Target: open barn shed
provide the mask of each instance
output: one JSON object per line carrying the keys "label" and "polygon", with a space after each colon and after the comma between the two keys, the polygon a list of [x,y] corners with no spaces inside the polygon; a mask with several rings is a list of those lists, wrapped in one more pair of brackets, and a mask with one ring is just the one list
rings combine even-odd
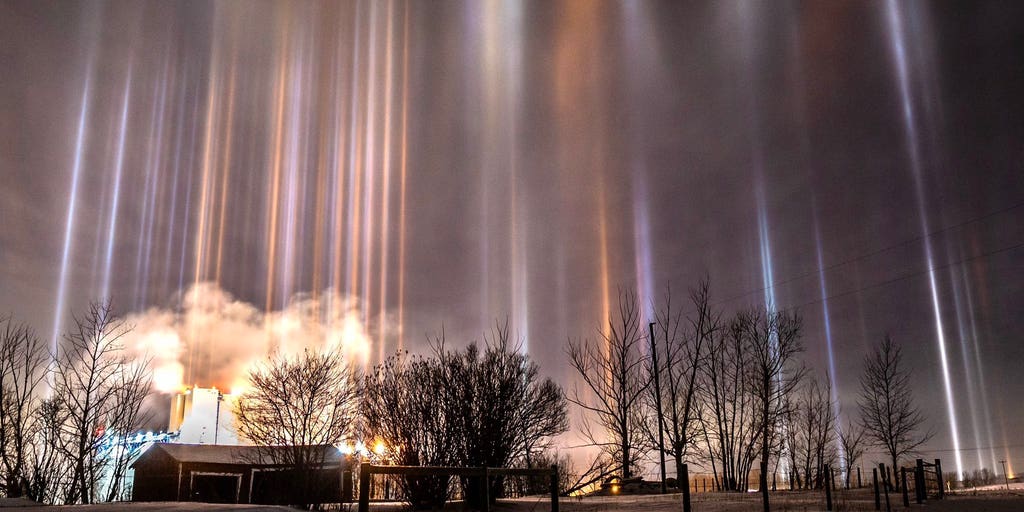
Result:
{"label": "open barn shed", "polygon": [[332,446],[311,447],[310,453],[316,453],[314,458],[324,461],[300,471],[286,461],[292,460],[286,453],[293,447],[267,447],[178,444],[154,444],[131,465],[135,472],[132,497],[133,501],[190,501],[214,503],[246,503],[283,505],[305,503],[336,503],[351,501],[351,496],[343,496],[343,488],[351,495],[351,485],[343,486],[342,479],[350,477],[351,460]]}

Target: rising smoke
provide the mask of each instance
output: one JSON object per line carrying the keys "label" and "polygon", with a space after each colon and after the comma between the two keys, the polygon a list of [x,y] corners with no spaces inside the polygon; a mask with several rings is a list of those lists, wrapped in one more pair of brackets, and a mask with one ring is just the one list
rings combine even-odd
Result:
{"label": "rising smoke", "polygon": [[199,283],[178,296],[170,308],[154,308],[125,316],[126,323],[134,328],[126,339],[126,345],[136,357],[152,357],[154,389],[166,393],[176,392],[186,385],[211,386],[236,394],[245,386],[247,370],[254,364],[272,354],[295,354],[307,349],[340,349],[348,361],[358,365],[368,363],[372,341],[358,300],[330,290],[314,295],[306,293],[294,295],[282,310],[265,312],[252,304],[237,299],[214,283]]}

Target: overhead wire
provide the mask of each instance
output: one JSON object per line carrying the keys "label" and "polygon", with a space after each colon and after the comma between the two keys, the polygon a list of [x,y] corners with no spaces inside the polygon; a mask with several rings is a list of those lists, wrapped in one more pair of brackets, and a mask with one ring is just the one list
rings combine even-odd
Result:
{"label": "overhead wire", "polygon": [[[821,272],[828,272],[844,266],[853,263],[932,237],[942,233],[964,227],[1024,207],[1024,201],[1022,201],[955,224],[948,225],[921,235],[906,239],[896,243],[873,250],[829,265],[821,269],[816,269],[783,280],[779,280],[770,285],[747,291],[716,302],[711,305],[717,306],[729,303],[748,296],[779,288],[781,286],[811,277],[816,277]],[[935,268],[947,268],[952,265],[938,266]],[[821,303],[822,298],[809,304]],[[841,296],[849,293],[843,293],[835,296]]]}

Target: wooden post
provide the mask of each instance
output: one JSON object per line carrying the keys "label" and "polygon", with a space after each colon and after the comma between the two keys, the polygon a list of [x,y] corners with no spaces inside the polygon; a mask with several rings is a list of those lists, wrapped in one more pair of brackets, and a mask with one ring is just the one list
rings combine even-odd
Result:
{"label": "wooden post", "polygon": [[901,472],[902,488],[902,492],[903,502],[904,506],[909,508],[910,504],[909,500],[909,496],[907,486],[906,468],[902,467],[900,471]]}
{"label": "wooden post", "polygon": [[353,485],[352,470],[345,470],[342,474],[342,495],[341,499],[343,503],[350,503],[353,499]]}
{"label": "wooden post", "polygon": [[681,486],[682,490],[683,512],[691,512],[691,507],[689,485],[688,465],[684,463],[682,466],[682,476],[677,475],[683,484]]}
{"label": "wooden post", "polygon": [[944,499],[944,490],[945,490],[943,474],[942,475],[941,459],[935,459],[936,477],[938,485],[938,499]]}
{"label": "wooden post", "polygon": [[658,357],[654,330],[655,322],[649,322],[651,357],[651,365],[653,372],[653,379],[658,425],[659,432],[658,433],[660,464],[660,471],[661,481],[660,488],[661,494],[667,494],[666,479],[666,466],[664,440],[664,419],[662,406],[660,382],[660,368],[658,364]]}
{"label": "wooden post", "polygon": [[483,490],[483,503],[481,508],[482,512],[489,512],[490,508],[490,487],[489,489],[490,480],[488,474],[488,470],[487,466],[482,468],[483,474],[481,478],[482,482]]}
{"label": "wooden post", "polygon": [[358,512],[369,512],[370,476],[370,463],[365,461],[360,464],[359,487],[359,499]]}
{"label": "wooden post", "polygon": [[707,480],[706,478],[707,477],[703,478],[702,489],[705,494],[707,491]]}
{"label": "wooden post", "polygon": [[861,488],[862,487],[861,468],[859,465],[857,468],[857,488]]}
{"label": "wooden post", "polygon": [[875,506],[874,510],[880,510],[880,497],[878,477],[878,472],[877,468],[872,468],[872,477],[874,494],[874,498]]}
{"label": "wooden post", "polygon": [[762,497],[763,512],[770,512],[770,508],[769,495],[767,486],[768,482],[767,478],[768,460],[765,458],[760,461],[759,489]]}
{"label": "wooden post", "polygon": [[921,459],[918,459],[918,467],[913,468],[914,473],[913,476],[913,493],[914,501],[918,502],[918,506],[924,503],[927,496],[925,490],[925,461]]}
{"label": "wooden post", "polygon": [[[825,482],[826,509],[826,511],[833,511],[832,494],[832,487],[829,482]],[[829,466],[826,466],[825,471],[825,477],[828,478],[831,473],[831,470]]]}
{"label": "wooden post", "polygon": [[[886,512],[891,512],[891,507],[889,495],[889,482],[884,482],[883,488],[885,500]],[[880,463],[879,468],[883,475],[888,475],[888,470],[884,464]]]}
{"label": "wooden post", "polygon": [[550,487],[551,499],[551,512],[559,512],[559,494],[560,490],[559,488],[558,469],[557,465],[552,465],[551,468]]}

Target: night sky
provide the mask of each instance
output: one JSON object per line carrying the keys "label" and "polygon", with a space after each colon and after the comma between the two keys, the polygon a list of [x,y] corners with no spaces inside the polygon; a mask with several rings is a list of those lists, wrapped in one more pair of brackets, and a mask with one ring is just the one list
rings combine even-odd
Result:
{"label": "night sky", "polygon": [[[44,339],[53,339],[90,300],[106,297],[148,337],[147,346],[178,366],[185,382],[227,386],[247,361],[291,340],[358,344],[369,364],[399,348],[424,351],[426,336],[443,330],[457,347],[507,317],[545,373],[571,386],[564,348],[567,338],[595,337],[619,287],[638,292],[646,304],[670,283],[679,298],[704,275],[710,278],[714,303],[727,312],[751,306],[799,307],[805,320],[806,359],[822,379],[831,362],[844,412],[853,412],[862,356],[888,332],[903,346],[916,375],[916,395],[937,434],[929,446],[951,471],[958,444],[964,469],[1024,464],[1020,438],[1024,316],[1024,10],[1022,2],[489,2],[459,2],[0,2],[0,311],[32,324]],[[281,335],[260,340],[264,326]]]}

